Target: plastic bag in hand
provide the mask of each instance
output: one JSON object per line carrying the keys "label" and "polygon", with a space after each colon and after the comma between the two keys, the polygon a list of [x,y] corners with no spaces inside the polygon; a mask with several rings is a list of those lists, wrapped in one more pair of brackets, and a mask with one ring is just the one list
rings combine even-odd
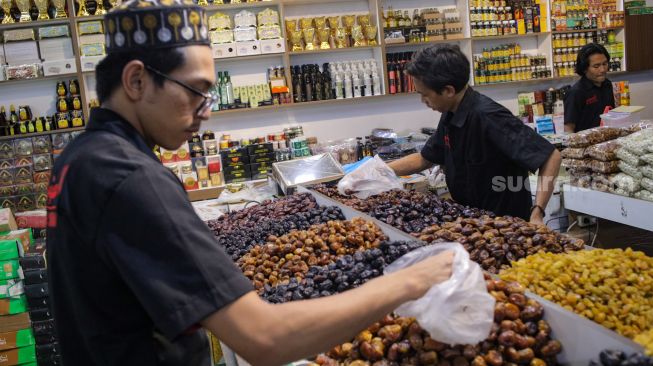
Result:
{"label": "plastic bag in hand", "polygon": [[405,255],[386,267],[385,273],[392,273],[440,253],[451,250],[455,253],[451,277],[446,281],[435,285],[420,299],[403,304],[395,311],[399,316],[414,317],[433,339],[446,344],[475,344],[487,338],[490,333],[494,318],[495,299],[488,293],[481,267],[469,259],[469,255],[460,243],[443,243],[421,248]]}
{"label": "plastic bag in hand", "polygon": [[403,185],[392,169],[378,156],[378,155],[364,163],[351,173],[342,178],[338,185],[338,192],[343,195],[348,195],[352,194],[361,199],[365,199],[371,196],[395,189],[402,189]]}

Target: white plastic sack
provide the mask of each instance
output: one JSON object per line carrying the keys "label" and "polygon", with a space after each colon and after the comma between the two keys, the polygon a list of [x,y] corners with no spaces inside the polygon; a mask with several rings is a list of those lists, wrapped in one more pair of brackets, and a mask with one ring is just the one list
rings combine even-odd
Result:
{"label": "white plastic sack", "polygon": [[435,245],[424,247],[406,254],[385,268],[385,273],[392,273],[445,251],[451,250],[455,253],[452,270],[452,274],[449,280],[435,285],[420,299],[405,303],[394,311],[401,316],[416,318],[422,328],[426,330],[434,340],[451,345],[460,344],[475,344],[484,340],[489,336],[494,319],[495,300],[487,291],[486,283],[480,266],[469,259],[469,255],[460,243],[443,243]]}
{"label": "white plastic sack", "polygon": [[394,189],[402,189],[403,185],[392,169],[377,155],[363,164],[355,170],[341,179],[338,185],[339,194],[346,195],[352,194],[361,199],[365,199],[370,196]]}

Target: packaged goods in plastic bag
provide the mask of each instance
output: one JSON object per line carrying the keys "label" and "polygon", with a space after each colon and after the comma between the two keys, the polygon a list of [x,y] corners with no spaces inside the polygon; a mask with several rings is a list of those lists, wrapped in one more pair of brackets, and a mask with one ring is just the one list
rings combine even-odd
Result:
{"label": "packaged goods in plastic bag", "polygon": [[571,176],[570,179],[570,184],[579,187],[585,188],[589,188],[591,187],[592,179],[590,175],[587,175],[583,176]]}
{"label": "packaged goods in plastic bag", "polygon": [[617,188],[616,189],[625,191],[630,195],[640,189],[640,181],[631,176],[624,173],[619,173],[610,178],[610,182],[614,184]]}
{"label": "packaged goods in plastic bag", "polygon": [[568,141],[568,146],[577,148],[586,147],[607,141],[615,139],[622,136],[622,129],[610,127],[598,127],[586,130],[570,135]]}
{"label": "packaged goods in plastic bag", "polygon": [[562,159],[562,161],[561,165],[566,168],[573,169],[585,169],[589,170],[591,169],[591,165],[590,164],[591,160],[589,159]]}
{"label": "packaged goods in plastic bag", "polygon": [[642,171],[643,176],[653,179],[653,165],[645,165],[641,167],[640,168],[641,173]]}
{"label": "packaged goods in plastic bag", "polygon": [[642,188],[649,191],[649,192],[653,192],[653,179],[647,177],[643,177],[640,184]]}
{"label": "packaged goods in plastic bag", "polygon": [[593,172],[597,172],[607,174],[615,173],[619,172],[619,160],[610,161],[606,161],[590,160],[590,167]]}
{"label": "packaged goods in plastic bag", "polygon": [[620,161],[618,165],[619,169],[623,172],[629,175],[638,180],[642,179],[642,174],[640,170],[636,167],[629,164],[624,161]]}
{"label": "packaged goods in plastic bag", "polygon": [[641,199],[649,201],[653,201],[653,194],[651,191],[645,190],[641,190],[632,195],[636,198]]}
{"label": "packaged goods in plastic bag", "polygon": [[620,146],[618,140],[611,140],[602,143],[591,146],[585,149],[585,156],[596,160],[605,161],[617,160],[616,151]]}
{"label": "packaged goods in plastic bag", "polygon": [[600,191],[604,192],[608,192],[611,188],[615,188],[614,184],[610,182],[612,175],[608,175],[599,173],[593,173],[592,176],[591,189]]}
{"label": "packaged goods in plastic bag", "polygon": [[634,194],[620,188],[616,187],[615,188],[611,187],[608,192],[618,195],[623,196],[630,197]]}
{"label": "packaged goods in plastic bag", "polygon": [[585,152],[586,148],[566,148],[561,151],[561,155],[563,158],[578,159],[583,159],[585,156]]}
{"label": "packaged goods in plastic bag", "polygon": [[647,120],[643,120],[639,122],[631,125],[631,126],[625,128],[626,133],[629,134],[637,132],[642,130],[645,129],[653,128],[653,121]]}
{"label": "packaged goods in plastic bag", "polygon": [[392,169],[377,155],[363,164],[354,171],[342,178],[338,185],[339,192],[343,195],[348,195],[352,194],[361,199],[365,199],[370,196],[395,189],[402,189],[403,185]]}
{"label": "packaged goods in plastic bag", "polygon": [[620,138],[620,144],[631,153],[638,156],[646,154],[648,152],[648,148],[653,142],[653,129],[646,129],[634,133],[626,137]]}
{"label": "packaged goods in plastic bag", "polygon": [[467,252],[460,243],[442,243],[421,248],[405,255],[386,267],[385,273],[392,273],[416,263],[431,256],[450,250],[455,253],[452,270],[452,274],[449,280],[435,285],[420,299],[403,304],[395,311],[398,315],[416,318],[420,325],[427,331],[434,340],[448,344],[475,344],[487,338],[493,325],[494,317],[495,300],[488,292],[481,268],[477,263],[471,261]]}
{"label": "packaged goods in plastic bag", "polygon": [[648,153],[650,154],[646,154],[639,157],[641,161],[648,164],[653,165],[653,153]]}
{"label": "packaged goods in plastic bag", "polygon": [[626,149],[622,147],[616,150],[616,154],[619,159],[623,161],[632,166],[638,166],[642,163],[639,157]]}

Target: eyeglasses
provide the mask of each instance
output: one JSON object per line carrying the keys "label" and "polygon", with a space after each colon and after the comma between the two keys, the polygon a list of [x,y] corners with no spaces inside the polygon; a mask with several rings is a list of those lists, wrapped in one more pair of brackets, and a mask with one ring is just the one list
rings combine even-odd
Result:
{"label": "eyeglasses", "polygon": [[195,116],[200,116],[211,110],[217,102],[219,98],[215,93],[205,93],[183,82],[171,77],[168,75],[148,65],[145,65],[145,68],[149,71],[167,80],[175,83],[191,92],[196,95],[200,96],[204,98],[203,102],[199,105],[195,112]]}

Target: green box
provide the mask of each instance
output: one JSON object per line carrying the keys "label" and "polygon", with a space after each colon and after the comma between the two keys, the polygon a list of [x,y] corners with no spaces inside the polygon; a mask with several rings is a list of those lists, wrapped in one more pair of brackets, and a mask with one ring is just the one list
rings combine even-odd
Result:
{"label": "green box", "polygon": [[24,329],[14,332],[0,333],[0,350],[5,350],[24,347],[31,346],[35,345],[35,340],[32,329]]}
{"label": "green box", "polygon": [[22,281],[17,279],[10,279],[8,280],[0,280],[0,299],[10,298],[17,297],[24,294],[24,289]]}
{"label": "green box", "polygon": [[9,260],[19,258],[20,254],[19,249],[20,243],[14,239],[8,240],[0,240],[0,261]]}
{"label": "green box", "polygon": [[634,7],[641,7],[646,6],[646,1],[639,0],[636,0],[632,1],[627,1],[623,4],[626,9]]}
{"label": "green box", "polygon": [[0,299],[0,315],[9,315],[21,313],[27,311],[27,303],[25,295],[20,295],[20,296],[4,298],[5,299]]}
{"label": "green box", "polygon": [[19,273],[20,265],[18,259],[14,259],[12,260],[0,261],[0,280],[7,279],[13,279],[19,277]]}
{"label": "green box", "polygon": [[36,363],[36,353],[35,346],[31,345],[26,347],[11,349],[10,350],[0,351],[0,365],[22,365],[28,363]]}

